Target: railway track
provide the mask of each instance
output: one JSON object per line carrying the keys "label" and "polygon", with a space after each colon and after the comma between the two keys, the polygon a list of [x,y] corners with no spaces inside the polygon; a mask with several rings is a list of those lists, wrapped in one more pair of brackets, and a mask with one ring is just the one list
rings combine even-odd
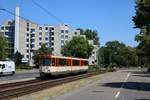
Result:
{"label": "railway track", "polygon": [[13,83],[3,84],[0,85],[0,100],[7,100],[14,97],[18,97],[23,95],[32,93],[38,91],[48,88],[58,85],[69,82],[77,80],[88,77],[102,73],[103,72],[90,72],[92,73],[88,73],[74,76],[69,76],[64,78],[49,80],[32,80],[20,82]]}

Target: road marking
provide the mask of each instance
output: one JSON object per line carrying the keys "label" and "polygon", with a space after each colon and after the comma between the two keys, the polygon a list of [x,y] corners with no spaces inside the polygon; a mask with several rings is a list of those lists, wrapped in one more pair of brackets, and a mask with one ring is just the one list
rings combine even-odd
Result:
{"label": "road marking", "polygon": [[[123,82],[123,84],[121,86],[120,90],[124,87],[125,83],[128,79],[131,73],[128,73],[127,76]],[[115,96],[115,98],[118,98],[120,94],[120,92],[119,90]]]}
{"label": "road marking", "polygon": [[119,98],[118,97],[120,93],[120,92],[119,90],[115,96],[115,98]]}
{"label": "road marking", "polygon": [[121,88],[123,88],[125,84],[125,83],[128,79],[130,75],[130,73],[128,73],[126,79],[124,80],[122,86],[121,84]]}

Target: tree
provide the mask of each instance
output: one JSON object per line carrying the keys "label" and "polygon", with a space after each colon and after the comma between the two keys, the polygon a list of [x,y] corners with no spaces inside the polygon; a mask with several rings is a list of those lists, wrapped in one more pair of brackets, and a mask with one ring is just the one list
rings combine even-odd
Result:
{"label": "tree", "polygon": [[85,35],[88,40],[93,40],[94,41],[94,45],[100,45],[99,41],[98,32],[95,30],[88,29],[84,30],[79,28],[81,35]]}
{"label": "tree", "polygon": [[137,59],[136,50],[133,48],[129,46],[127,46],[123,43],[121,43],[118,41],[110,41],[106,43],[105,46],[101,47],[99,52],[100,52],[101,61],[100,61],[102,65],[111,65],[126,66],[130,66],[128,65],[136,66],[137,64]]}
{"label": "tree", "polygon": [[6,39],[1,35],[0,36],[0,60],[3,60],[7,57],[8,53],[8,44]]}
{"label": "tree", "polygon": [[14,56],[15,64],[18,65],[22,63],[22,57],[23,57],[20,52],[17,51]]}
{"label": "tree", "polygon": [[79,37],[81,36],[77,37],[76,36],[70,41],[65,43],[64,47],[62,48],[61,52],[63,55],[64,56],[69,56],[83,58],[89,58],[90,54],[91,55],[93,48],[93,46],[89,44],[87,39],[83,37]]}
{"label": "tree", "polygon": [[34,57],[33,55],[34,63],[36,66],[37,68],[39,64],[39,55],[44,54],[52,54],[52,52],[51,48],[46,47],[46,44],[42,44],[41,47],[42,48],[38,48],[40,49],[34,51]]}
{"label": "tree", "polygon": [[150,30],[149,32],[150,28],[150,0],[136,0],[136,5],[135,10],[136,8],[136,14],[133,18],[134,24],[135,24],[135,28],[146,29],[147,32],[145,33],[149,34]]}
{"label": "tree", "polygon": [[136,5],[135,10],[136,8],[136,14],[133,18],[134,24],[135,24],[135,28],[139,28],[140,30],[140,32],[137,36],[136,34],[135,40],[139,42],[139,45],[137,47],[137,53],[139,57],[141,64],[143,63],[144,65],[146,64],[150,64],[150,52],[149,54],[150,50],[150,0],[136,0]]}

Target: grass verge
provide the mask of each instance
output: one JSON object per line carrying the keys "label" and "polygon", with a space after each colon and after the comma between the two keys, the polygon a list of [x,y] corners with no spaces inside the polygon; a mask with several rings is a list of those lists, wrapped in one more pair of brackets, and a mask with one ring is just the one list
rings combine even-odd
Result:
{"label": "grass verge", "polygon": [[12,100],[50,100],[54,98],[56,96],[58,96],[69,92],[76,89],[81,87],[85,87],[85,86],[94,82],[100,79],[100,75],[96,75],[96,76],[89,77],[84,79],[79,80],[64,84],[56,86],[52,88],[46,89],[41,91],[26,95],[21,97],[15,98]]}

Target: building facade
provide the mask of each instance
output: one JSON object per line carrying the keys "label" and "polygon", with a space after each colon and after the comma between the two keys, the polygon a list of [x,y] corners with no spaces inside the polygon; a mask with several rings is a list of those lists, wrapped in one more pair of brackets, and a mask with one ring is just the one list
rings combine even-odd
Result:
{"label": "building facade", "polygon": [[94,45],[93,40],[88,40],[89,44],[91,44],[93,47],[92,53],[90,57],[89,58],[89,65],[98,65],[98,56],[99,46],[98,45]]}
{"label": "building facade", "polygon": [[8,58],[9,57],[13,56],[11,54],[15,53],[14,52],[15,38],[14,39],[15,33],[15,21],[13,20],[6,20],[8,21],[4,21],[3,25],[1,25],[0,30],[0,34],[4,36],[8,42],[9,50]]}
{"label": "building facade", "polygon": [[72,30],[68,25],[62,24],[53,26],[51,25],[40,25],[32,22],[28,20],[26,20],[19,18],[19,9],[20,8],[16,7],[16,13],[15,20],[10,20],[4,21],[4,22],[1,26],[1,34],[2,34],[7,38],[9,46],[11,50],[10,55],[9,54],[10,58],[12,53],[13,54],[17,51],[21,53],[23,55],[22,62],[25,63],[31,63],[30,66],[33,62],[32,60],[33,52],[34,50],[38,50],[41,46],[42,44],[46,44],[46,47],[48,47],[52,49],[52,54],[54,55],[61,56],[61,48],[64,46],[65,42],[71,40],[73,36],[76,36],[80,34],[80,31],[78,30]]}
{"label": "building facade", "polygon": [[[40,25],[32,22],[28,20],[21,19],[19,16],[19,7],[16,7],[16,15],[14,20],[7,20],[2,24],[0,28],[0,32],[8,41],[9,46],[10,50],[9,56],[11,59],[12,54],[13,54],[17,51],[21,53],[23,55],[22,62],[24,63],[28,63],[31,65],[33,65],[33,59],[32,61],[33,52],[34,50],[38,50],[41,46],[42,44],[46,44],[46,47],[48,47],[52,49],[52,54],[57,56],[61,56],[61,48],[64,46],[65,42],[71,40],[73,36],[80,36],[78,35],[82,36],[83,35],[80,35],[80,30],[76,30],[72,29],[67,25],[66,24],[52,25]],[[94,49],[92,55],[89,59],[89,64],[96,64],[97,54],[97,46],[94,45],[91,39],[90,41],[88,42],[94,46]],[[84,37],[86,38],[87,37],[83,36]]]}

